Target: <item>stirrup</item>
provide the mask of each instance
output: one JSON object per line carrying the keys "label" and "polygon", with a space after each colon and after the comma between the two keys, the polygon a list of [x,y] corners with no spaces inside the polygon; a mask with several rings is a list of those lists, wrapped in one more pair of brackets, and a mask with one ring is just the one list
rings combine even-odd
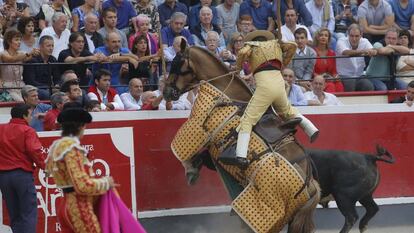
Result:
{"label": "stirrup", "polygon": [[248,168],[249,164],[250,166],[250,161],[246,158],[236,156],[235,154],[231,155],[223,153],[218,157],[218,161],[222,162],[223,164],[228,165],[236,166],[243,170]]}
{"label": "stirrup", "polygon": [[297,125],[299,125],[301,123],[302,119],[303,118],[297,117],[290,119],[282,123],[281,123],[279,127],[282,128],[288,128],[295,129]]}

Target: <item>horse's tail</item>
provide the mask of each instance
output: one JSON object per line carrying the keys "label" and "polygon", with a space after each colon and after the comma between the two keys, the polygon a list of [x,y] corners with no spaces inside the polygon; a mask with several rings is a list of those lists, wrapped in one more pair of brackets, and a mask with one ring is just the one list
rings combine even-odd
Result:
{"label": "horse's tail", "polygon": [[313,184],[316,190],[315,194],[308,200],[305,204],[296,214],[293,219],[289,224],[288,233],[313,233],[315,228],[313,220],[313,214],[316,208],[316,207],[320,200],[320,193],[321,189],[320,189],[319,185],[315,179],[312,179],[310,182],[311,186]]}

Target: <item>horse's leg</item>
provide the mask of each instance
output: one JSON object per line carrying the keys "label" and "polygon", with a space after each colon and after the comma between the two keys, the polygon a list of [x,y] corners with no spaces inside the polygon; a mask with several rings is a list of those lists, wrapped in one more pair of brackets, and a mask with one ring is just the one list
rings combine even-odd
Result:
{"label": "horse's leg", "polygon": [[366,211],[366,213],[361,220],[359,224],[359,228],[361,233],[362,233],[367,229],[368,221],[379,211],[379,207],[378,206],[375,202],[372,197],[372,194],[369,194],[358,201],[365,207]]}
{"label": "horse's leg", "polygon": [[313,214],[316,208],[316,207],[320,200],[320,189],[319,185],[316,180],[312,179],[311,178],[310,185],[314,185],[315,189],[315,193],[301,208],[295,215],[291,221],[289,222],[288,229],[288,233],[313,233],[314,229]]}
{"label": "horse's leg", "polygon": [[356,211],[355,206],[356,201],[351,200],[347,197],[345,195],[337,194],[339,195],[335,195],[335,199],[338,206],[338,208],[345,217],[345,222],[343,227],[340,232],[341,233],[347,233],[350,231],[357,220],[358,219],[358,215]]}

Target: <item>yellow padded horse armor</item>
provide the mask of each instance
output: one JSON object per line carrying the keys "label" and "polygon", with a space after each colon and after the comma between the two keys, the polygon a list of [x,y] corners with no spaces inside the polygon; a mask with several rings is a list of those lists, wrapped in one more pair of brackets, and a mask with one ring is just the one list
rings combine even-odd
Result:
{"label": "yellow padded horse armor", "polygon": [[[231,103],[230,99],[219,90],[207,83],[201,86],[198,96],[188,120],[184,123],[175,136],[171,145],[172,151],[180,161],[188,161],[204,147],[208,147],[210,153],[214,162],[219,164],[241,184],[246,188],[232,203],[232,207],[238,214],[255,232],[264,233],[279,232],[291,219],[299,208],[305,204],[310,198],[307,189],[299,193],[295,199],[294,197],[303,187],[305,178],[303,172],[296,166],[291,165],[283,156],[275,152],[268,153],[253,161],[245,171],[241,171],[238,167],[222,164],[216,160],[226,145],[226,136],[240,124],[240,116],[236,114],[239,108],[234,105],[224,103]],[[250,142],[248,159],[252,160],[252,153],[258,154],[268,149],[267,145],[257,134],[253,134]]]}

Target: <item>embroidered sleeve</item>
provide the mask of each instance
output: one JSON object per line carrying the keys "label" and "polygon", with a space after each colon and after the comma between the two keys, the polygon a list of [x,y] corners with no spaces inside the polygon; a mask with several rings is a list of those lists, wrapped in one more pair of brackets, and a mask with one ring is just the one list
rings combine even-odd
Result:
{"label": "embroidered sleeve", "polygon": [[280,42],[279,41],[280,45],[283,55],[283,65],[286,66],[290,63],[296,52],[296,47],[297,49],[296,43],[292,42]]}
{"label": "embroidered sleeve", "polygon": [[83,152],[75,148],[74,148],[68,152],[64,158],[69,175],[72,180],[73,185],[76,193],[86,195],[100,195],[105,193],[109,188],[109,180],[107,177],[99,178],[91,178],[84,168],[84,157]]}
{"label": "embroidered sleeve", "polygon": [[237,56],[236,65],[237,70],[241,70],[244,62],[245,61],[250,57],[251,51],[251,46],[249,45],[245,45],[244,47],[240,49]]}

